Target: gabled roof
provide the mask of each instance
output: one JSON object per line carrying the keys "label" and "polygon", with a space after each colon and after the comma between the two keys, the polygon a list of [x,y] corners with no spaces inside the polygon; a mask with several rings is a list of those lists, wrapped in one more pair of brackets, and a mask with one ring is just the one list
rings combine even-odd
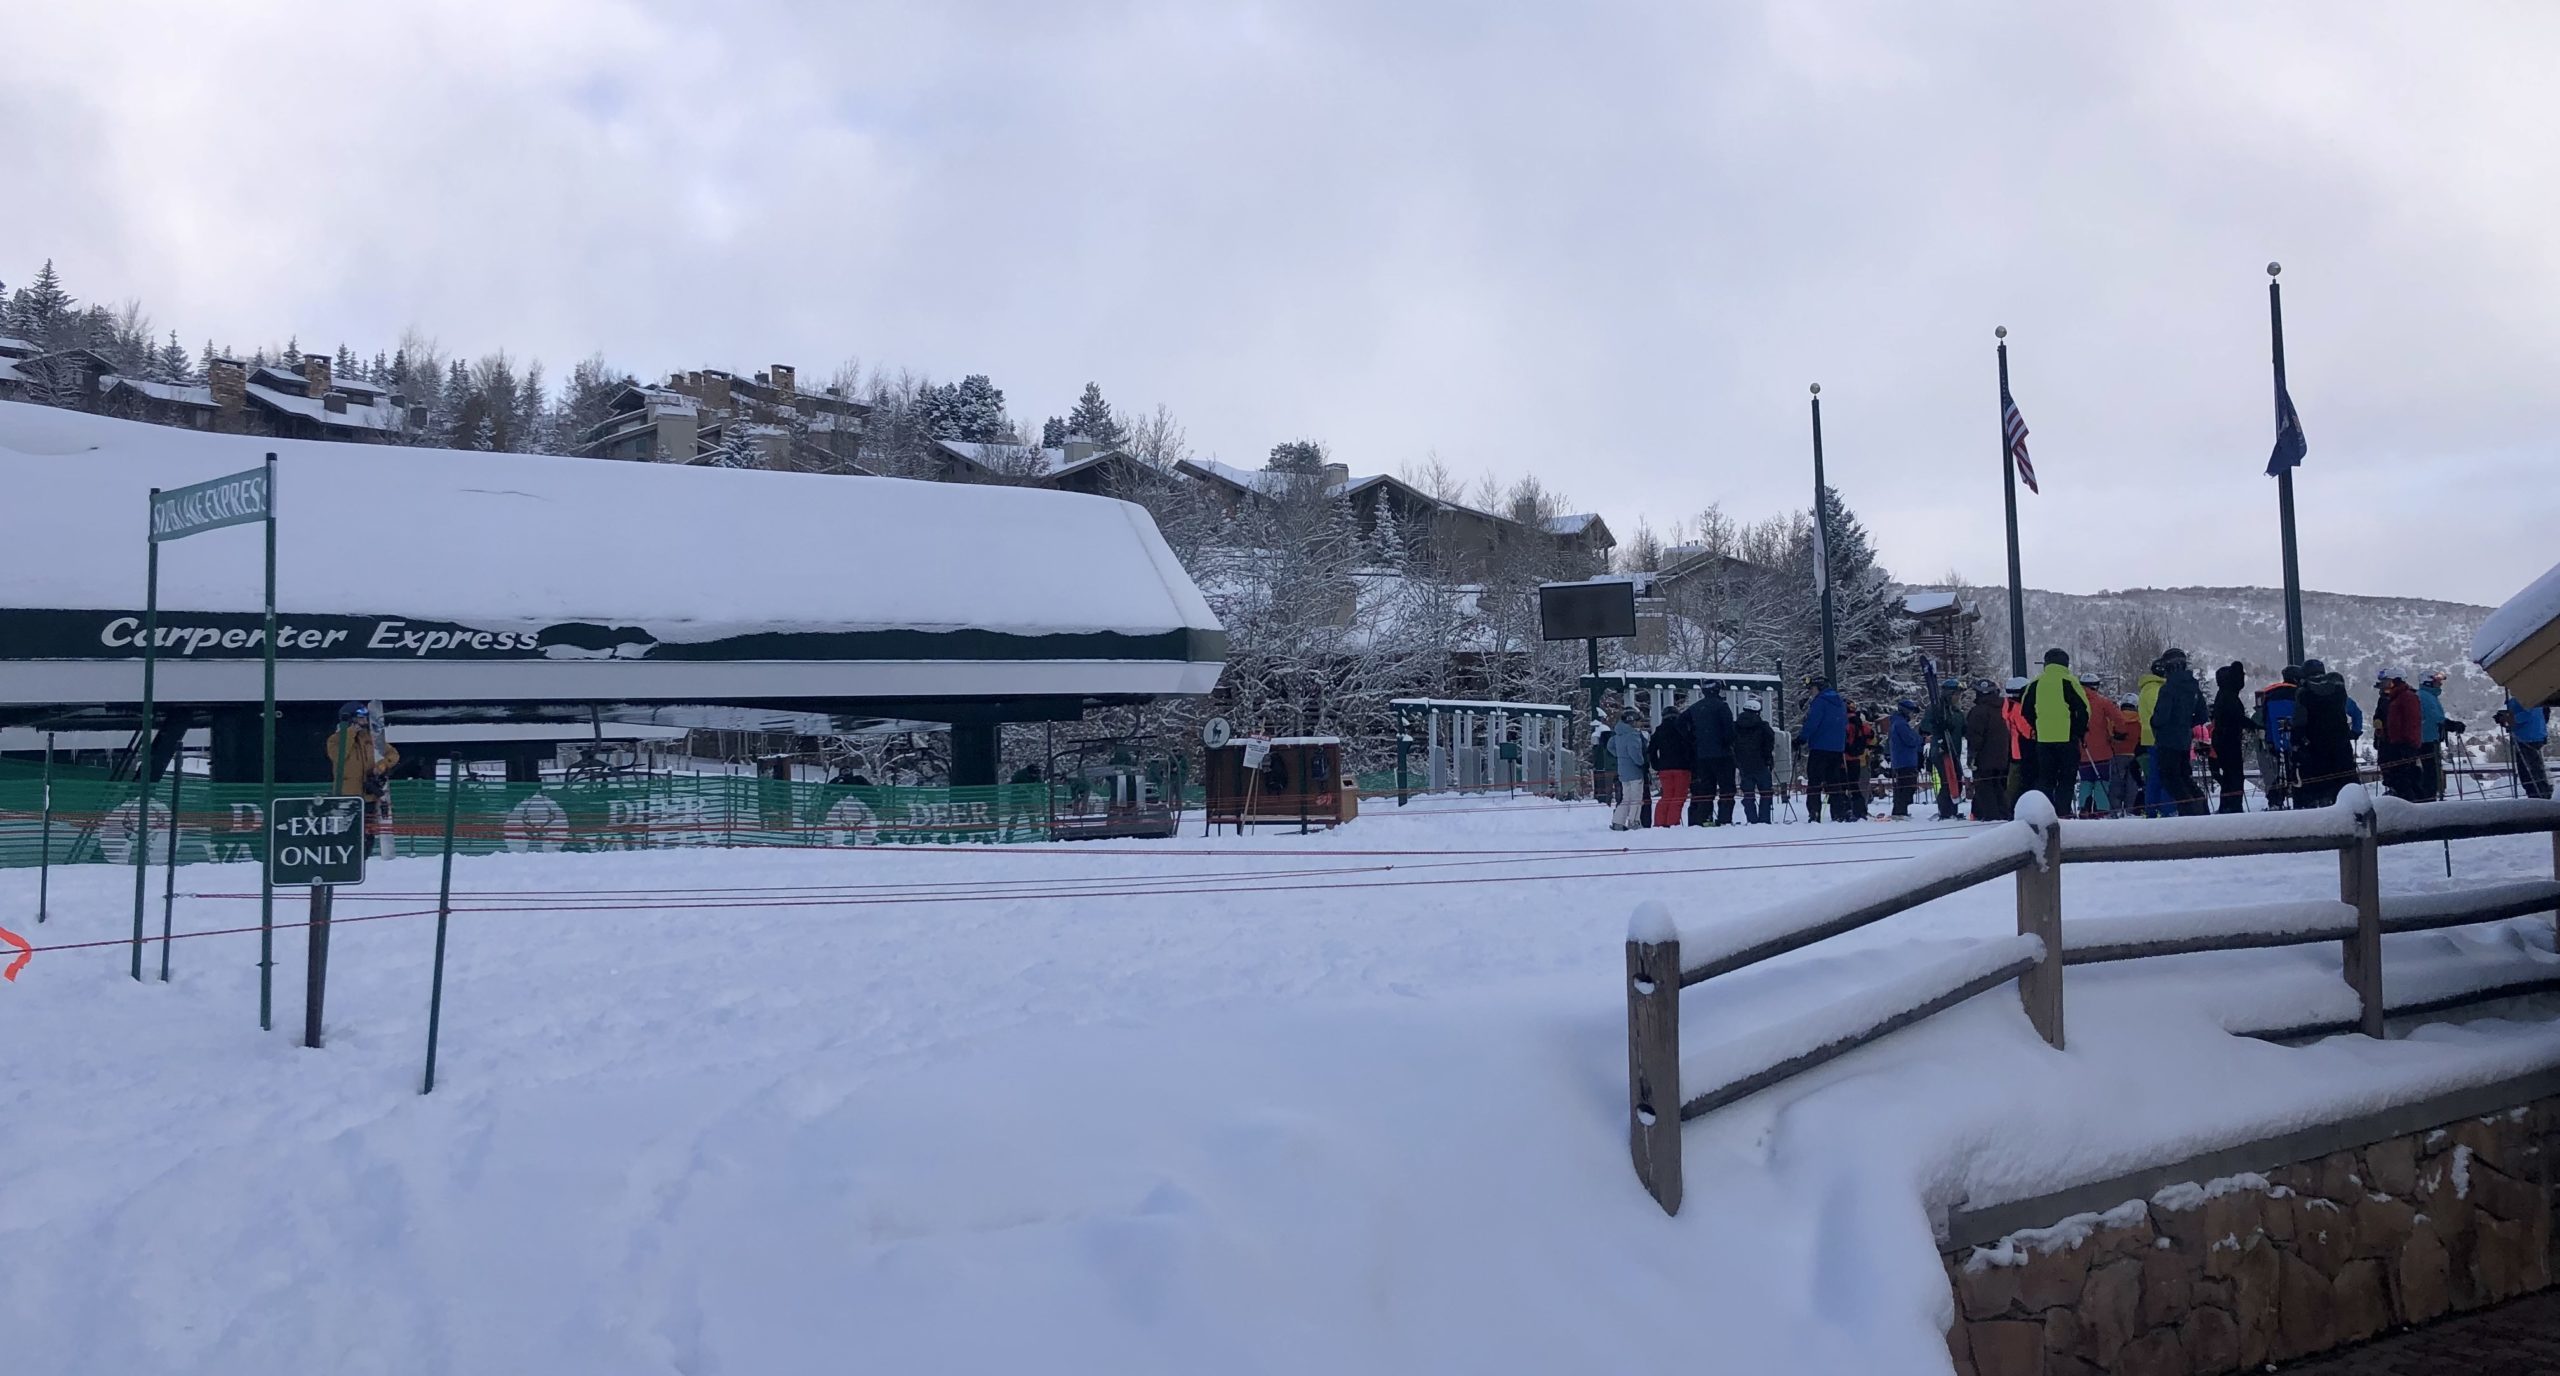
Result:
{"label": "gabled roof", "polygon": [[1069,462],[1066,449],[1058,447],[1043,448],[998,442],[973,442],[954,440],[937,440],[937,447],[945,453],[973,466],[989,472],[1003,471],[1010,461],[1017,458],[1035,460],[1034,474],[1044,479],[1054,479],[1093,468],[1117,459],[1133,459],[1119,448],[1098,448],[1084,458]]}
{"label": "gabled roof", "polygon": [[328,428],[377,433],[399,429],[401,419],[398,410],[386,402],[362,403],[351,397],[344,412],[329,412],[323,400],[296,393],[289,394],[274,387],[253,383],[245,388],[248,400],[276,411],[298,416]]}
{"label": "gabled roof", "polygon": [[210,409],[216,405],[210,386],[203,384],[171,383],[122,375],[111,375],[100,378],[102,389],[107,391],[126,390],[164,403]]}
{"label": "gabled roof", "polygon": [[0,336],[0,358],[23,358],[31,356],[40,351],[39,346],[27,339],[5,336]]}
{"label": "gabled roof", "polygon": [[[271,363],[258,366],[250,372],[248,381],[299,393],[307,389],[308,383],[305,376],[296,366],[280,363]],[[355,378],[332,372],[330,384],[333,390],[346,392],[352,400],[384,397],[388,392],[387,388]]]}

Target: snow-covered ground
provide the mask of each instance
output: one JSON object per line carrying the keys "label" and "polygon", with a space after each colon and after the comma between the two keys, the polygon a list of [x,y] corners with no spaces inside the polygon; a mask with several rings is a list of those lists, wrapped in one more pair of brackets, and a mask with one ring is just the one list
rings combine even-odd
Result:
{"label": "snow-covered ground", "polygon": [[[334,935],[328,1050],[299,1050],[302,934],[279,940],[277,1031],[256,1030],[254,935],[177,942],[174,985],[130,983],[123,948],[40,952],[0,1002],[0,1337],[8,1370],[53,1373],[541,1373],[1610,1371],[1701,1359],[1737,1371],[1942,1372],[1948,1301],[1927,1210],[2010,1197],[2359,1106],[2560,1060],[2560,1029],[2507,1019],[2293,1049],[2227,1037],[2221,1023],[2352,1009],[2331,947],[2186,957],[2071,972],[2068,1053],[2045,1049],[2004,990],[1687,1127],[1687,1203],[1666,1219],[1632,1177],[1625,1146],[1622,939],[1636,903],[1658,898],[1693,932],[1953,842],[1964,823],[1607,833],[1596,807],[1483,801],[1382,809],[1337,833],[1055,847],[506,855],[457,862],[468,911],[454,921],[439,1089],[418,1096],[432,919],[345,923]],[[2014,928],[2005,880],[1691,992],[1683,1032],[1693,1053]],[[2330,855],[2066,869],[2067,919],[2335,896]],[[2547,918],[2386,940],[2394,989],[2557,967]],[[130,873],[96,866],[56,873],[53,922],[32,928],[34,873],[0,872],[0,919],[40,944],[117,938],[130,924]],[[2550,877],[2551,846],[2539,838],[2454,845],[2461,884]],[[340,915],[431,906],[433,861],[381,863]],[[2444,887],[2442,850],[2386,850],[2386,892]],[[254,924],[255,899],[181,899],[181,931]],[[181,891],[254,894],[255,873],[242,866],[183,870]],[[823,905],[771,905],[823,885]]]}

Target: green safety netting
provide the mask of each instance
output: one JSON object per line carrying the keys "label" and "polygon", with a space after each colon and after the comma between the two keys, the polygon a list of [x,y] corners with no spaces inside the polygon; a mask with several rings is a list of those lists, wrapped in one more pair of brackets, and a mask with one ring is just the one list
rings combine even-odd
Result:
{"label": "green safety netting", "polygon": [[[663,775],[594,782],[523,784],[465,781],[454,826],[457,853],[590,851],[698,846],[832,847],[1045,841],[1050,835],[1050,789],[1041,784],[964,788],[857,787],[728,776]],[[37,770],[9,761],[0,770],[0,867],[35,866],[49,853],[52,863],[132,863],[138,823],[148,822],[148,853],[155,862],[168,854],[170,780],[162,779],[140,807],[131,781],[113,781],[98,769],[56,769],[49,819]],[[209,784],[191,777],[178,790],[176,855],[180,863],[259,859],[264,828],[261,785]],[[429,854],[441,851],[447,787],[442,781],[397,780],[388,785],[398,854]],[[281,797],[326,794],[324,785],[279,785]]]}

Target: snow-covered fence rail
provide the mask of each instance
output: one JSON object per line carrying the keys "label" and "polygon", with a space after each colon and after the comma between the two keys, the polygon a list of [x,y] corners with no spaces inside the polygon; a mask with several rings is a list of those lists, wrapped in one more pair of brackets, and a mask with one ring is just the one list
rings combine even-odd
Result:
{"label": "snow-covered fence rail", "polygon": [[[2426,1012],[2517,992],[2502,988],[2395,1009],[2386,1007],[2381,978],[2383,933],[2428,930],[2560,910],[2560,804],[2535,799],[2415,804],[2372,800],[2361,786],[2349,786],[2330,809],[2233,817],[2061,823],[2038,793],[2021,799],[2015,820],[1852,885],[1807,896],[1742,919],[1684,929],[1660,902],[1638,908],[1627,940],[1630,1151],[1638,1177],[1667,1212],[1676,1213],[1682,1196],[1680,1125],[2014,980],[2030,1023],[2053,1048],[2064,1047],[2063,967],[2198,952],[2338,941],[2344,980],[2356,992],[2358,1016],[2352,1023],[2285,1029],[2278,1036],[2354,1030],[2379,1038],[2389,1015]],[[1977,945],[1868,990],[1683,1059],[1679,1001],[1686,988],[1866,926],[1936,899],[2012,874],[2017,877],[2017,935]],[[2301,853],[2335,851],[2340,875],[2336,897],[2063,923],[2060,876],[2064,863],[2119,863]],[[2387,898],[2379,892],[2379,849],[2388,845],[2532,833],[2553,836],[2554,878]]]}
{"label": "snow-covered fence rail", "polygon": [[[1901,868],[1846,888],[1780,906],[1745,922],[1701,930],[1687,941],[1668,909],[1656,902],[1638,908],[1627,941],[1631,1150],[1638,1176],[1666,1211],[1676,1214],[1682,1194],[1680,1128],[1683,1122],[1782,1081],[2015,979],[2032,1025],[2057,1049],[2062,1045],[2060,887],[2061,829],[2041,794],[2020,799],[2015,820]],[[1683,1063],[1679,1035],[1680,998],[1684,988],[1873,923],[1944,896],[2011,874],[2017,875],[2018,935],[1911,971],[1884,987],[1812,1012]],[[1700,948],[1695,961],[1684,959],[1684,944]],[[1703,1083],[1701,1092],[1684,1098],[1683,1086]]]}

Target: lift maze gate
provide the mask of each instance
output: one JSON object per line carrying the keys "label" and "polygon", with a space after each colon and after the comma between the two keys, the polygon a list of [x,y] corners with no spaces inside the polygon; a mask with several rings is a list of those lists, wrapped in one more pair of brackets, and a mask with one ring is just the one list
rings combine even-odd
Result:
{"label": "lift maze gate", "polygon": [[1555,793],[1569,777],[1576,750],[1572,737],[1572,708],[1557,704],[1399,698],[1389,703],[1397,718],[1397,789],[1400,797],[1409,792],[1512,790]]}
{"label": "lift maze gate", "polygon": [[[457,804],[456,853],[640,850],[688,846],[854,847],[880,845],[1028,843],[1049,840],[1049,792],[1045,784],[946,789],[794,783],[745,777],[656,776],[589,783],[506,784],[465,781]],[[110,780],[103,770],[56,769],[48,808],[43,784],[30,770],[10,761],[0,765],[0,867],[90,863],[132,864],[139,848],[153,864],[168,861],[171,831],[166,788],[144,801],[132,780]],[[260,786],[190,784],[183,792],[174,845],[180,863],[256,861],[264,855]],[[435,780],[394,780],[389,784],[395,817],[403,819],[395,853],[419,856],[439,852],[447,786]],[[278,785],[279,799],[327,795],[328,784]]]}

